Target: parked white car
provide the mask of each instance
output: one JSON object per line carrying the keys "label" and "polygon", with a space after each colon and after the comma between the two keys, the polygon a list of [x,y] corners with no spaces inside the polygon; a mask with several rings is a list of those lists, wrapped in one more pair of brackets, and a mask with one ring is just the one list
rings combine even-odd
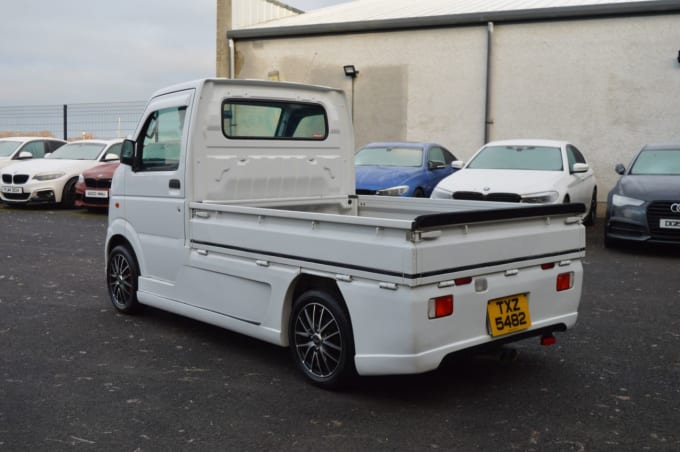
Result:
{"label": "parked white car", "polygon": [[21,162],[11,165],[3,170],[0,176],[0,198],[9,205],[39,204],[48,204],[59,203],[64,207],[73,207],[75,199],[75,185],[80,174],[84,171],[105,162],[119,160],[121,140],[84,140],[66,144],[44,158]]}
{"label": "parked white car", "polygon": [[508,140],[492,142],[485,145],[474,154],[468,163],[454,162],[454,166],[460,166],[460,170],[442,180],[434,189],[431,198],[440,199],[462,199],[544,204],[569,203],[582,203],[587,207],[583,217],[584,224],[593,224],[596,218],[597,200],[597,186],[593,171],[583,155],[574,145],[564,141],[528,139],[530,140]]}
{"label": "parked white car", "polygon": [[4,168],[14,163],[34,158],[42,158],[65,144],[66,141],[54,138],[44,137],[9,137],[7,138],[0,138],[0,169]]}

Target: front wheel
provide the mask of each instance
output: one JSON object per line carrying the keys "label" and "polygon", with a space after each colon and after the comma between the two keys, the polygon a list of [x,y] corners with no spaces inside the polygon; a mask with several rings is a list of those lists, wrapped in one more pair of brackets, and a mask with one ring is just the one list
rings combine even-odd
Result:
{"label": "front wheel", "polygon": [[592,194],[589,211],[583,222],[585,226],[590,226],[595,225],[597,217],[597,188],[594,188]]}
{"label": "front wheel", "polygon": [[137,262],[133,254],[126,246],[118,245],[110,252],[107,264],[107,285],[110,298],[113,305],[117,310],[123,313],[130,314],[139,311],[141,306],[137,299],[137,293],[139,273]]}
{"label": "front wheel", "polygon": [[61,203],[61,207],[66,209],[75,208],[75,186],[77,182],[76,178],[70,180],[65,184],[62,195]]}
{"label": "front wheel", "polygon": [[302,294],[294,303],[289,326],[289,341],[292,354],[295,363],[305,376],[318,386],[327,389],[337,389],[344,386],[351,381],[355,374],[354,360],[354,346],[351,327],[348,315],[341,305],[338,296],[329,294],[322,291],[312,290]]}

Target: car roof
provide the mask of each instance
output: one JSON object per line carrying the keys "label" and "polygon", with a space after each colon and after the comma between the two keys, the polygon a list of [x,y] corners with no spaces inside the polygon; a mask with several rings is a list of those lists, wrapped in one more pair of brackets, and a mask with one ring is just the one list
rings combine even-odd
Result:
{"label": "car roof", "polygon": [[562,147],[567,145],[571,143],[561,140],[537,139],[511,139],[509,140],[505,140],[493,141],[485,144],[485,146],[517,146],[521,145],[526,146],[535,146],[558,147]]}
{"label": "car roof", "polygon": [[436,143],[430,142],[406,141],[388,141],[384,142],[372,142],[365,145],[360,148],[375,147],[388,147],[407,146],[411,146],[426,147],[431,145],[435,145],[445,147],[441,145]]}
{"label": "car roof", "polygon": [[51,137],[29,136],[13,136],[9,137],[6,137],[0,138],[0,140],[5,141],[19,141],[26,142],[24,141],[44,140],[48,140],[62,142],[66,143],[65,142],[64,140],[57,138]]}
{"label": "car roof", "polygon": [[657,143],[647,144],[641,149],[648,150],[663,150],[680,149],[680,142],[671,142],[667,143]]}
{"label": "car roof", "polygon": [[124,140],[121,138],[117,139],[106,140],[102,139],[92,139],[80,140],[72,141],[66,144],[92,143],[110,145],[122,142]]}

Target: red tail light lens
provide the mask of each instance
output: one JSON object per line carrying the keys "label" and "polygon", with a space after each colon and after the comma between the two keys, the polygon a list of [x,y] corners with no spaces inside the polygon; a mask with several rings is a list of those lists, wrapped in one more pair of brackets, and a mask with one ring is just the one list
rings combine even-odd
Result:
{"label": "red tail light lens", "polygon": [[573,272],[566,273],[562,273],[557,275],[556,282],[556,291],[562,291],[570,289],[573,287]]}
{"label": "red tail light lens", "polygon": [[554,262],[552,263],[547,263],[541,264],[541,268],[544,270],[548,270],[553,268],[555,267],[555,263]]}
{"label": "red tail light lens", "polygon": [[453,295],[447,295],[443,296],[434,298],[428,300],[428,318],[432,319],[437,318],[448,316],[453,314],[454,306],[454,300]]}

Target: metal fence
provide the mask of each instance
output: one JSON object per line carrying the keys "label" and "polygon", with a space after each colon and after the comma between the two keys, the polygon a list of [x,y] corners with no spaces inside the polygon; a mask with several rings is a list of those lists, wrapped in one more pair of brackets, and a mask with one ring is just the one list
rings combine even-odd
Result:
{"label": "metal fence", "polygon": [[124,137],[133,133],[147,101],[131,101],[129,102],[95,103],[88,103],[36,106],[0,106],[0,137],[5,136],[36,135],[57,137],[69,140],[87,138],[97,138],[106,139]]}

